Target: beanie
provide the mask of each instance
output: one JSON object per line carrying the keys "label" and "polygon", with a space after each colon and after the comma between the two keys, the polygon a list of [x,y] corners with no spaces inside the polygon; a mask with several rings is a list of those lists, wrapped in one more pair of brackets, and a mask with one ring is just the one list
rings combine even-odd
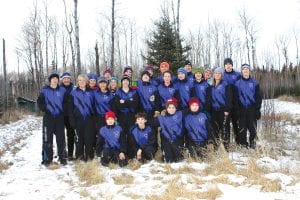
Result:
{"label": "beanie", "polygon": [[112,74],[112,71],[110,69],[106,69],[103,73],[103,75],[107,73]]}
{"label": "beanie", "polygon": [[103,77],[99,77],[98,80],[98,84],[102,82],[106,83],[107,85],[108,83],[108,81]]}
{"label": "beanie", "polygon": [[189,65],[192,66],[191,62],[188,60],[186,60],[185,63],[185,65]]}
{"label": "beanie", "polygon": [[71,78],[71,74],[68,72],[64,72],[61,76],[60,78],[62,79],[67,78]]}
{"label": "beanie", "polygon": [[86,76],[88,76],[89,80],[96,80],[97,81],[98,80],[98,76],[94,73],[90,73]]}
{"label": "beanie", "polygon": [[200,105],[200,100],[198,98],[194,97],[192,97],[189,101],[189,108],[192,104],[196,103],[199,107]]}
{"label": "beanie", "polygon": [[193,68],[192,71],[195,75],[195,73],[201,73],[202,75],[204,71],[203,68],[199,67],[200,68]]}
{"label": "beanie", "polygon": [[153,71],[153,65],[149,64],[150,65],[145,66],[145,71],[151,71],[149,70]]}
{"label": "beanie", "polygon": [[127,70],[130,70],[132,73],[133,71],[131,66],[126,66],[123,71],[123,75]]}
{"label": "beanie", "polygon": [[164,67],[163,66],[169,69],[170,69],[170,66],[168,62],[161,62],[160,64],[160,68]]}
{"label": "beanie", "polygon": [[224,67],[226,64],[230,64],[233,65],[233,62],[231,58],[226,58],[224,61]]}
{"label": "beanie", "polygon": [[217,73],[221,73],[223,76],[224,71],[222,67],[218,67],[214,69],[214,74]]}
{"label": "beanie", "polygon": [[243,68],[248,68],[250,71],[250,65],[246,63],[241,65],[241,70],[245,69]]}
{"label": "beanie", "polygon": [[143,76],[146,75],[150,78],[151,76],[149,72],[147,71],[143,71],[141,74],[141,80]]}
{"label": "beanie", "polygon": [[131,79],[130,78],[128,75],[123,75],[122,79],[121,80],[121,84],[123,80],[126,79],[130,82]]}
{"label": "beanie", "polygon": [[170,104],[173,104],[177,109],[178,104],[178,100],[175,98],[169,98],[171,99],[167,99],[165,102],[165,107],[168,108]]}
{"label": "beanie", "polygon": [[112,77],[108,80],[110,81],[114,81],[118,82],[118,81],[117,77]]}
{"label": "beanie", "polygon": [[114,112],[110,111],[109,111],[105,113],[105,119],[108,120],[106,119],[110,118],[116,119],[116,116]]}
{"label": "beanie", "polygon": [[50,74],[48,78],[48,81],[51,82],[51,79],[55,77],[58,79],[59,79],[59,74],[55,72],[54,72]]}
{"label": "beanie", "polygon": [[183,74],[187,75],[187,71],[184,67],[180,67],[177,71],[178,75],[180,73],[185,73]]}

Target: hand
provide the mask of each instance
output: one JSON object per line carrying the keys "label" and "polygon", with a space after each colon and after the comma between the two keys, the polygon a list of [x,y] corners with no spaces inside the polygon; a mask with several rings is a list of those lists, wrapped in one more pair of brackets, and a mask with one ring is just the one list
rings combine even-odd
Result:
{"label": "hand", "polygon": [[142,150],[140,148],[137,152],[137,160],[141,160],[142,156]]}
{"label": "hand", "polygon": [[119,155],[119,159],[121,160],[125,160],[125,155],[122,151]]}
{"label": "hand", "polygon": [[161,115],[164,116],[166,115],[166,110],[165,109],[161,111]]}
{"label": "hand", "polygon": [[120,102],[121,104],[125,103],[125,100],[121,99]]}
{"label": "hand", "polygon": [[229,115],[229,112],[224,112],[224,115],[227,116]]}
{"label": "hand", "polygon": [[155,111],[154,114],[153,118],[154,117],[157,117],[161,114],[160,113],[159,111]]}

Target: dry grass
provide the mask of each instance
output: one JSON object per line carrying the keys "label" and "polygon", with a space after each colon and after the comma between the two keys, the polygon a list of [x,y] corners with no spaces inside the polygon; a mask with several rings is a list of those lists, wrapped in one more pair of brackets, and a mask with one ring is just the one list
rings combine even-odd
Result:
{"label": "dry grass", "polygon": [[127,167],[132,170],[135,170],[139,169],[142,165],[142,163],[136,160],[129,160]]}
{"label": "dry grass", "polygon": [[9,168],[10,164],[9,163],[0,161],[0,173],[1,173]]}
{"label": "dry grass", "polygon": [[89,186],[99,184],[105,181],[104,175],[102,174],[100,170],[99,163],[95,160],[93,160],[93,161],[85,163],[80,162],[76,162],[75,165],[75,171],[80,180],[80,181],[84,182],[86,186]]}
{"label": "dry grass", "polygon": [[123,194],[131,199],[142,199],[143,196],[137,194],[131,193],[125,193]]}
{"label": "dry grass", "polygon": [[166,174],[170,175],[175,174],[195,174],[200,173],[197,170],[187,165],[182,166],[177,169],[172,168],[170,164],[166,164],[164,165],[164,169],[166,173]]}
{"label": "dry grass", "polygon": [[163,194],[147,196],[146,199],[153,200],[172,200],[182,197],[180,198],[187,199],[215,199],[223,193],[216,187],[213,187],[204,192],[195,191],[187,189],[179,180],[179,176],[177,176],[177,177],[169,181],[169,183],[166,189]]}
{"label": "dry grass", "polygon": [[60,164],[56,162],[51,163],[48,167],[48,169],[52,170],[56,170],[60,168]]}
{"label": "dry grass", "polygon": [[118,169],[119,165],[115,163],[110,162],[108,166],[109,169]]}
{"label": "dry grass", "polygon": [[132,184],[134,180],[134,177],[131,175],[124,173],[121,174],[113,177],[114,183],[118,185],[125,185]]}
{"label": "dry grass", "polygon": [[283,96],[280,96],[277,98],[278,100],[291,102],[298,103],[300,102],[300,97],[299,96],[295,97],[296,96],[281,95]]}
{"label": "dry grass", "polygon": [[30,114],[27,112],[25,112],[21,110],[11,110],[4,112],[2,116],[0,116],[0,124],[8,124],[8,123],[17,121],[23,118],[25,114]]}

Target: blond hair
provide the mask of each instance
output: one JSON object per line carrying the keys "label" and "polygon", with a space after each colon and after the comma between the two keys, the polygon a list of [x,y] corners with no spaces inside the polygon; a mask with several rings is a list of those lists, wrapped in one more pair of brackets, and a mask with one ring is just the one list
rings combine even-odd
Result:
{"label": "blond hair", "polygon": [[[88,77],[86,74],[79,74],[77,78],[78,81],[79,78],[83,78],[86,82],[86,87],[88,87],[89,78]],[[78,82],[77,80],[77,87],[79,87]]]}

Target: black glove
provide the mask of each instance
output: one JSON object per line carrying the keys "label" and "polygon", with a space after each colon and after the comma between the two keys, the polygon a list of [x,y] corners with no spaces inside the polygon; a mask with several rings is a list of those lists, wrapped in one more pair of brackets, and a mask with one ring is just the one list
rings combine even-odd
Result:
{"label": "black glove", "polygon": [[260,110],[256,110],[255,116],[256,120],[259,120],[261,118],[261,114]]}

